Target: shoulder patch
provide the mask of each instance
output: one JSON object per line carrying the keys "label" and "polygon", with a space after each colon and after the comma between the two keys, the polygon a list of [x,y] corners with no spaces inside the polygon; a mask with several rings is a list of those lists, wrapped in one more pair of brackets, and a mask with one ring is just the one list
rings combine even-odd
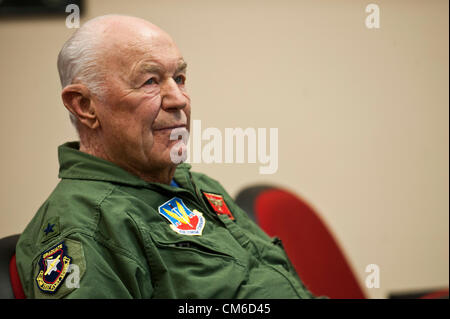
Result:
{"label": "shoulder patch", "polygon": [[84,253],[80,242],[70,239],[66,239],[43,252],[40,256],[37,266],[37,275],[35,278],[35,298],[44,298],[48,296],[59,298],[70,292],[74,289],[80,287],[80,280],[85,270],[85,262]]}
{"label": "shoulder patch", "polygon": [[55,293],[61,284],[64,280],[67,274],[72,258],[67,255],[67,248],[63,241],[43,253],[39,261],[39,272],[36,278],[36,282],[38,286],[38,288],[44,292],[51,293]]}

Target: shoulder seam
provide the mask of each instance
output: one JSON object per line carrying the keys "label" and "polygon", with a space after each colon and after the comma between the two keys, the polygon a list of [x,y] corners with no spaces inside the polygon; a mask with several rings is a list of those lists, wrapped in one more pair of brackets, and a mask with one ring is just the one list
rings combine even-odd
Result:
{"label": "shoulder seam", "polygon": [[[108,249],[118,253],[134,261],[140,268],[145,269],[139,259],[133,255],[129,253],[129,251],[123,247],[115,243],[110,243],[106,240],[104,238],[98,229],[100,221],[101,211],[102,205],[107,198],[117,189],[121,189],[119,185],[111,185],[107,192],[105,192],[104,196],[100,198],[96,206],[97,213],[96,220],[96,228],[94,231],[94,235],[89,235],[83,232],[86,235],[90,236],[94,240]],[[134,219],[131,220],[135,223]]]}
{"label": "shoulder seam", "polygon": [[95,207],[96,209],[96,215],[94,218],[94,222],[95,226],[94,233],[97,233],[99,225],[101,212],[101,206],[104,201],[107,197],[109,197],[116,187],[115,185],[110,185],[103,195],[104,196],[99,197]]}

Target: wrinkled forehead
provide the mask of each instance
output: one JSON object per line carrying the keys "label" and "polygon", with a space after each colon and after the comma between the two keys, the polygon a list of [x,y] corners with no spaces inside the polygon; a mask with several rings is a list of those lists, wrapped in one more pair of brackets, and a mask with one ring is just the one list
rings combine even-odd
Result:
{"label": "wrinkled forehead", "polygon": [[175,72],[186,65],[178,48],[172,38],[162,30],[146,28],[145,27],[126,30],[120,29],[114,34],[109,34],[110,41],[106,42],[104,63],[109,72],[118,72],[118,75],[125,80],[130,80],[140,74],[156,69],[161,72]]}

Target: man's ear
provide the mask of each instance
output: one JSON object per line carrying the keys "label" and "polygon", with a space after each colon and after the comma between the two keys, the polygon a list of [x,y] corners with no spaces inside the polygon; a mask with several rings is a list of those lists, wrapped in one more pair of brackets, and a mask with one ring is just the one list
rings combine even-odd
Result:
{"label": "man's ear", "polygon": [[70,84],[64,88],[61,95],[62,97],[63,103],[68,110],[83,124],[92,129],[96,129],[100,125],[99,121],[97,117],[96,107],[96,103],[92,100],[92,96],[88,88],[82,84]]}

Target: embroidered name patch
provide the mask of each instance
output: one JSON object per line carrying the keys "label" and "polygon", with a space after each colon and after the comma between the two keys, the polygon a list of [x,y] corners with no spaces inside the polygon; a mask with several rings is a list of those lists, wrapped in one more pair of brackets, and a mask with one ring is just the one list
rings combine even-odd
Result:
{"label": "embroidered name patch", "polygon": [[201,235],[203,229],[205,225],[205,220],[202,213],[195,209],[191,211],[183,202],[180,198],[174,197],[160,206],[158,208],[159,213],[165,217],[170,223],[170,228],[179,234],[186,235]]}
{"label": "embroidered name patch", "polygon": [[67,274],[72,258],[67,255],[67,248],[63,241],[43,253],[39,261],[39,271],[36,280],[37,285],[40,290],[47,293],[55,293],[61,284],[64,280]]}
{"label": "embroidered name patch", "polygon": [[216,194],[211,193],[203,192],[204,195],[210,204],[211,206],[218,215],[227,215],[231,220],[235,219],[225,202],[223,196]]}

